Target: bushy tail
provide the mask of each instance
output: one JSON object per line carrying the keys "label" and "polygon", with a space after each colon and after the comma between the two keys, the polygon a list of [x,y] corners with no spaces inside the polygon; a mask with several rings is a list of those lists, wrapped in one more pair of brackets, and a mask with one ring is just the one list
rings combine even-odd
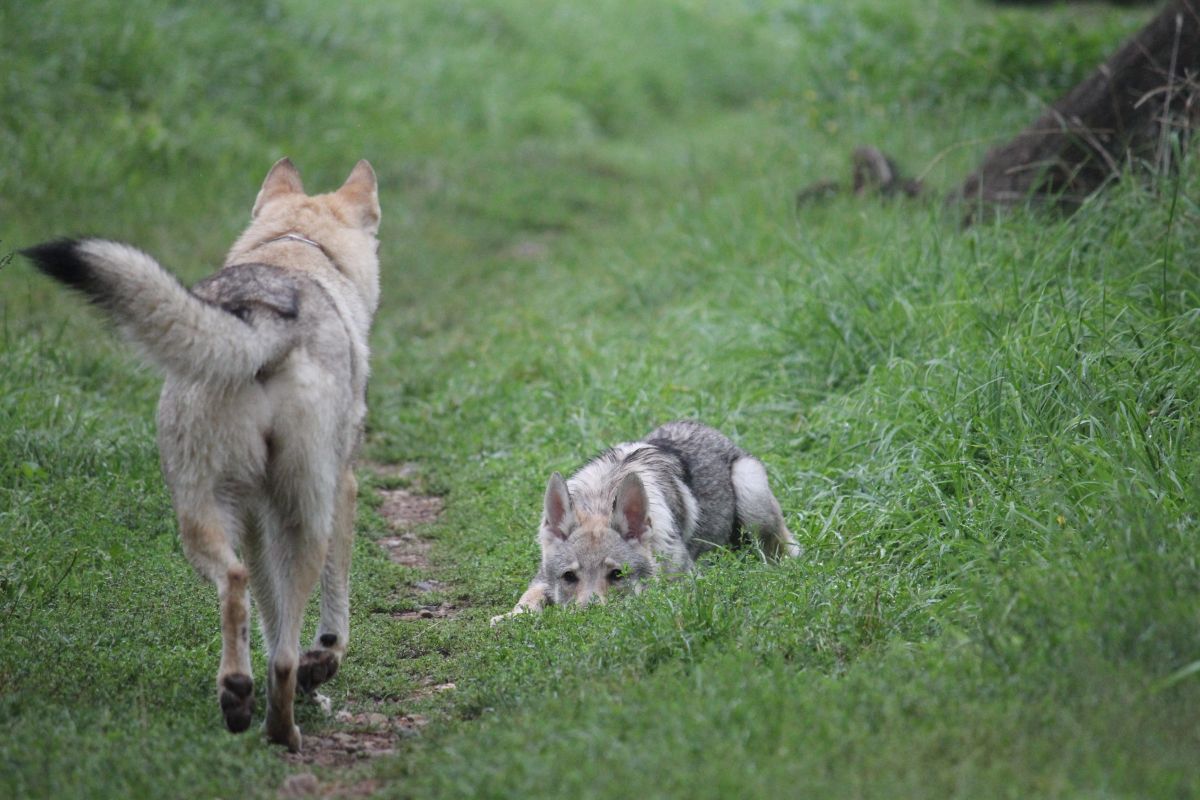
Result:
{"label": "bushy tail", "polygon": [[251,378],[263,367],[282,357],[295,343],[292,329],[282,320],[258,319],[252,323],[191,293],[152,257],[129,245],[101,239],[65,239],[48,242],[22,251],[42,272],[83,293],[104,311],[151,362],[173,375],[190,376],[200,380],[234,381]]}

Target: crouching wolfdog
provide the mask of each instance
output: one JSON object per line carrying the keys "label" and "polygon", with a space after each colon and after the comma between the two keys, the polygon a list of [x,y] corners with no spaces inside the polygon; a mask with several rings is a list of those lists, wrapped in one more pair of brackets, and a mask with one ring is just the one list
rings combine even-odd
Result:
{"label": "crouching wolfdog", "polygon": [[598,456],[565,481],[557,471],[551,476],[545,494],[543,516],[538,536],[543,556],[540,569],[512,612],[492,618],[493,624],[508,616],[540,609],[547,604],[603,602],[610,592],[625,590],[636,592],[661,568],[672,573],[691,569],[697,556],[708,549],[737,543],[741,531],[753,534],[765,555],[775,558],[796,556],[799,549],[783,518],[780,507],[769,487],[764,466],[718,431],[694,421],[676,421],[657,428],[642,441],[619,444]]}
{"label": "crouching wolfdog", "polygon": [[[266,731],[269,740],[299,751],[302,739],[292,713],[296,687],[307,691],[334,675],[346,650],[349,624],[348,581],[357,487],[351,467],[362,437],[368,369],[368,331],[379,297],[377,229],[380,219],[376,177],[368,161],[360,161],[337,192],[307,197],[296,168],[285,158],[271,168],[254,203],[251,224],[232,247],[221,270],[187,290],[150,256],[128,245],[100,239],[58,240],[23,251],[40,270],[88,296],[166,376],[157,415],[162,470],[173,500],[185,554],[198,571],[218,587],[223,652],[217,676],[218,699],[228,730],[241,733],[251,725],[253,697],[248,629],[248,588],[254,595],[269,656]],[[320,621],[312,648],[301,654],[299,645],[304,608],[319,576],[321,584]]]}

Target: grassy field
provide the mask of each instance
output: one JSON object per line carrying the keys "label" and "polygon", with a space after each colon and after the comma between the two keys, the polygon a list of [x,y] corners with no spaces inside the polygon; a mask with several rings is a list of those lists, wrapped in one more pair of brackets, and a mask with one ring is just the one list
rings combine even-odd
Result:
{"label": "grassy field", "polygon": [[[794,192],[817,179],[844,176],[855,144],[878,144],[938,189],[950,189],[983,153],[1079,78],[1152,13],[1097,4],[1014,10],[980,2],[446,2],[55,2],[0,5],[0,617],[0,797],[277,797],[290,776],[315,773],[315,794],[393,797],[1200,797],[1200,408],[1199,168],[1151,184],[1125,180],[1070,219],[1018,213],[965,231],[941,204],[844,197],[796,210]],[[266,168],[283,154],[297,162],[311,191],[335,188],[359,157],[370,158],[381,178],[384,301],[375,328],[367,455],[372,464],[415,464],[410,478],[363,466],[350,657],[328,689],[335,711],[428,717],[416,736],[396,736],[393,755],[334,766],[288,762],[257,733],[225,734],[212,687],[220,649],[215,592],[183,561],[152,441],[158,384],[96,316],[8,252],[56,235],[91,233],[138,243],[190,282],[212,271],[245,221]],[[487,624],[515,601],[536,566],[535,530],[546,476],[673,417],[699,417],[763,458],[804,556],[777,566],[738,552],[717,554],[695,575],[609,606]],[[428,569],[395,565],[377,541],[390,535],[379,492],[405,483],[445,498]],[[306,703],[299,724],[312,741],[361,730]],[[400,613],[444,600],[456,615],[408,621]]]}

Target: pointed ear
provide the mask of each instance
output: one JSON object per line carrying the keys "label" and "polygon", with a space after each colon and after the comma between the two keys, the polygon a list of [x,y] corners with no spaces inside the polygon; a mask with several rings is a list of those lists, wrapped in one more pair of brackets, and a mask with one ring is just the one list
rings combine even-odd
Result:
{"label": "pointed ear", "polygon": [[555,471],[549,480],[545,494],[544,507],[543,529],[549,531],[560,539],[565,540],[569,532],[569,516],[572,511],[571,501],[565,481],[559,473]]}
{"label": "pointed ear", "polygon": [[347,202],[358,209],[361,225],[373,234],[377,232],[381,216],[375,172],[368,161],[364,159],[358,162],[338,192]]}
{"label": "pointed ear", "polygon": [[641,540],[650,526],[648,497],[640,477],[635,473],[628,473],[622,481],[615,497],[612,519],[612,525],[626,540]]}
{"label": "pointed ear", "polygon": [[276,162],[268,173],[259,192],[252,211],[252,218],[256,218],[264,206],[272,200],[285,195],[296,193],[303,194],[304,190],[301,182],[300,173],[290,159],[285,157]]}

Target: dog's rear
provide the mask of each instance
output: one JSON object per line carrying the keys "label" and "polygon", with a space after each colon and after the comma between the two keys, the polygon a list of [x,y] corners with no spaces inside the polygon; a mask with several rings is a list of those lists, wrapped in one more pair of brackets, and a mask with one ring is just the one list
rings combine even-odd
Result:
{"label": "dog's rear", "polygon": [[[243,731],[250,725],[253,699],[249,646],[248,589],[254,592],[269,655],[267,733],[271,740],[299,750],[301,742],[292,707],[296,687],[311,689],[337,672],[348,637],[348,573],[356,491],[352,467],[366,413],[367,335],[378,297],[377,231],[379,214],[375,175],[364,160],[336,193],[308,197],[293,166],[285,158],[269,172],[255,204],[252,223],[232,249],[223,269],[188,291],[150,257],[129,246],[103,240],[59,241],[25,251],[44,272],[83,292],[108,313],[141,351],[167,374],[158,410],[158,436],[164,474],[176,509],[185,553],[194,566],[217,586],[221,607],[222,656],[218,676],[219,701],[230,731]],[[319,576],[322,587],[320,622],[312,648],[300,655],[299,639],[304,607]]]}
{"label": "dog's rear", "polygon": [[686,534],[689,553],[694,557],[708,549],[733,543],[736,532],[743,531],[753,535],[767,557],[778,558],[798,555],[798,548],[784,521],[779,504],[769,486],[766,470],[762,462],[739,447],[721,432],[695,421],[684,420],[667,423],[651,432],[645,439],[645,443],[674,455],[687,471],[686,485],[696,499],[699,512],[694,528]]}

